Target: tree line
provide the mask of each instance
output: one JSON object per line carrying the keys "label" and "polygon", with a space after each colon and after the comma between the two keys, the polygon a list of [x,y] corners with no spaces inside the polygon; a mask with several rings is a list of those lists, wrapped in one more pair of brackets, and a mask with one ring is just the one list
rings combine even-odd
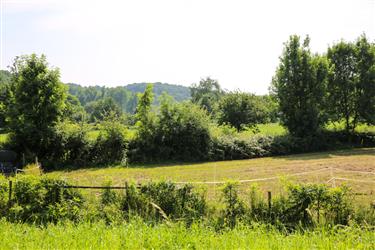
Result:
{"label": "tree line", "polygon": [[[354,134],[356,125],[363,123],[375,125],[375,45],[362,35],[354,42],[341,41],[328,48],[325,54],[313,54],[309,47],[310,38],[306,37],[301,43],[301,37],[293,35],[286,43],[273,79],[270,94],[262,96],[236,91],[224,91],[216,80],[207,77],[190,87],[191,99],[179,103],[165,93],[156,98],[152,85],[144,86],[145,90],[135,98],[122,88],[106,88],[94,87],[82,88],[76,85],[65,85],[60,82],[59,70],[49,66],[45,56],[27,55],[16,57],[9,73],[2,73],[1,80],[9,83],[0,85],[0,118],[10,136],[9,147],[30,156],[37,156],[52,165],[56,162],[67,164],[105,164],[111,162],[177,160],[202,160],[235,159],[295,152],[299,150],[319,150],[329,148],[330,144],[338,144],[334,136],[322,135],[328,122],[345,122],[345,134]],[[218,138],[212,135],[213,128],[232,127],[236,130],[255,129],[258,123],[281,122],[288,130],[290,134],[288,138],[250,138],[243,141],[225,136]],[[99,135],[93,140],[88,137],[89,123],[96,123],[100,128]],[[133,102],[135,114],[123,112],[124,106],[118,105],[119,102]],[[86,113],[90,114],[90,119],[84,118]],[[159,106],[155,106],[155,98]]]}

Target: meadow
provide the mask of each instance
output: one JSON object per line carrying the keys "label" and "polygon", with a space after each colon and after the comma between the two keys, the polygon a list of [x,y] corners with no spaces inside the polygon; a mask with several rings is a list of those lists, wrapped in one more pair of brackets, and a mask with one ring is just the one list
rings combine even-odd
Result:
{"label": "meadow", "polygon": [[90,185],[97,186],[109,181],[115,186],[124,186],[126,182],[143,183],[155,181],[187,182],[205,190],[208,200],[219,201],[220,197],[220,189],[223,183],[229,181],[240,181],[240,191],[245,194],[253,185],[257,185],[264,195],[269,191],[276,195],[283,193],[283,187],[286,182],[307,183],[327,183],[331,186],[345,184],[350,186],[353,192],[357,194],[355,198],[363,204],[375,200],[375,191],[374,186],[375,178],[375,148],[361,148],[335,151],[293,155],[276,157],[267,157],[255,159],[184,164],[178,163],[141,165],[132,165],[128,167],[114,166],[99,168],[67,169],[45,173],[49,176],[60,178],[77,185]]}
{"label": "meadow", "polygon": [[300,250],[305,249],[374,249],[375,240],[373,231],[354,227],[319,228],[313,231],[299,231],[289,234],[261,225],[245,226],[240,225],[232,230],[216,231],[202,224],[195,224],[188,228],[178,223],[170,224],[149,225],[137,220],[125,224],[114,226],[109,226],[102,223],[85,223],[79,224],[67,223],[40,227],[24,224],[15,224],[0,220],[0,249],[277,249],[284,250],[296,249]]}

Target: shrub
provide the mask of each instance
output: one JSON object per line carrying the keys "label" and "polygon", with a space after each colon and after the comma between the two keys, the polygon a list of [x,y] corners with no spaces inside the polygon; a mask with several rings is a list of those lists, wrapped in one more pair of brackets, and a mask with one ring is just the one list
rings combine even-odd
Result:
{"label": "shrub", "polygon": [[43,168],[48,169],[57,168],[63,165],[83,166],[88,164],[93,165],[112,164],[124,162],[126,165],[127,159],[127,148],[128,142],[126,138],[127,134],[127,128],[115,117],[108,116],[100,125],[100,132],[98,137],[94,140],[90,140],[88,136],[88,130],[87,126],[68,122],[59,124],[57,135],[54,139],[54,150],[43,159],[42,160],[42,164]]}
{"label": "shrub", "polygon": [[185,185],[181,187],[177,187],[176,184],[169,182],[161,182],[157,183],[149,183],[138,188],[134,185],[127,186],[124,198],[123,198],[121,206],[128,218],[133,215],[137,215],[147,220],[153,221],[168,220],[184,220],[188,225],[192,223],[194,219],[200,219],[206,214],[207,208],[206,201],[202,195],[194,191],[192,185]]}
{"label": "shrub", "polygon": [[24,176],[18,178],[14,183],[13,199],[6,215],[11,221],[26,222],[39,223],[56,222],[63,219],[75,220],[79,220],[79,211],[82,206],[83,198],[80,194],[75,191],[68,189],[64,189],[61,187],[68,184],[61,180],[45,178],[37,178],[33,176]]}
{"label": "shrub", "polygon": [[8,196],[9,192],[8,188],[9,188],[7,180],[3,175],[0,175],[0,217],[5,215],[8,203]]}
{"label": "shrub", "polygon": [[291,135],[273,136],[254,136],[244,140],[231,136],[224,136],[213,138],[209,154],[210,160],[226,160],[245,159],[275,155],[283,155],[295,153],[302,153],[318,151],[339,149],[341,148],[366,146],[368,147],[375,146],[375,135],[360,133],[349,134],[342,132],[335,132],[325,131],[313,136],[297,137]]}
{"label": "shrub", "polygon": [[195,161],[207,159],[211,141],[209,129],[209,121],[206,112],[195,105],[188,103],[172,103],[166,100],[162,100],[161,110],[157,117],[150,116],[146,122],[140,123],[137,136],[129,145],[129,157],[131,161],[159,161],[172,160]]}
{"label": "shrub", "polygon": [[233,229],[236,225],[238,220],[243,219],[243,217],[246,211],[245,208],[244,203],[239,199],[238,195],[237,184],[233,183],[228,183],[224,186],[223,191],[223,200],[225,205],[225,209],[222,212],[221,218],[220,216],[219,219],[219,225],[224,226],[228,226]]}
{"label": "shrub", "polygon": [[257,190],[253,188],[250,193],[250,204],[249,213],[247,217],[248,221],[253,221],[269,223],[276,225],[280,225],[289,229],[293,229],[299,226],[306,227],[311,227],[318,224],[336,225],[337,224],[348,225],[350,217],[354,215],[354,211],[352,208],[350,201],[349,191],[345,186],[336,188],[329,188],[325,185],[317,184],[291,184],[287,186],[287,192],[286,196],[281,196],[273,199],[270,209],[263,198],[262,199]]}

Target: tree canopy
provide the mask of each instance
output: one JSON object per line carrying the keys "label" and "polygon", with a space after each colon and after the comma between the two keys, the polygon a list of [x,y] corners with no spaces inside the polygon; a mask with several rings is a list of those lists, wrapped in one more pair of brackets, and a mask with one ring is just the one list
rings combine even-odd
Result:
{"label": "tree canopy", "polygon": [[309,48],[309,37],[306,37],[301,45],[300,38],[295,35],[290,37],[284,48],[276,73],[273,79],[273,90],[278,98],[281,115],[281,121],[288,129],[290,133],[299,136],[303,136],[316,133],[322,126],[325,122],[326,117],[324,113],[325,99],[325,89],[328,72],[328,64],[325,58],[317,55],[312,55]]}
{"label": "tree canopy", "polygon": [[32,55],[17,57],[11,70],[12,74],[11,91],[10,102],[8,108],[7,119],[15,141],[28,152],[41,156],[50,145],[50,140],[52,140],[55,126],[62,118],[63,112],[65,108],[66,89],[60,82],[59,70],[54,68],[49,68],[45,55],[39,56],[32,54]]}

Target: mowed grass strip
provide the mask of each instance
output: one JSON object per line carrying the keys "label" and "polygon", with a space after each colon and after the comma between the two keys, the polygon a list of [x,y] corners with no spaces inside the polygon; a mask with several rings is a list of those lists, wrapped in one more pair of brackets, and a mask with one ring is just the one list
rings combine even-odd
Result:
{"label": "mowed grass strip", "polygon": [[[358,182],[341,180],[331,181],[330,185],[348,184],[358,196],[358,200],[370,201],[375,199],[375,148],[365,148],[325,152],[293,155],[278,157],[270,157],[246,160],[241,160],[185,164],[169,164],[137,165],[126,168],[117,166],[102,168],[90,168],[68,171],[57,171],[46,174],[50,176],[63,178],[72,183],[82,185],[101,185],[106,181],[110,180],[113,185],[124,186],[125,182],[136,182],[140,183],[152,181],[195,182],[204,182],[237,181],[276,177],[276,179],[242,183],[239,188],[245,193],[255,182],[262,191],[273,191],[276,195],[283,192],[282,183],[286,180],[304,183],[325,183],[333,177],[361,180],[366,182]],[[217,198],[217,191],[221,185],[207,184],[200,184],[205,188],[210,199]]]}

